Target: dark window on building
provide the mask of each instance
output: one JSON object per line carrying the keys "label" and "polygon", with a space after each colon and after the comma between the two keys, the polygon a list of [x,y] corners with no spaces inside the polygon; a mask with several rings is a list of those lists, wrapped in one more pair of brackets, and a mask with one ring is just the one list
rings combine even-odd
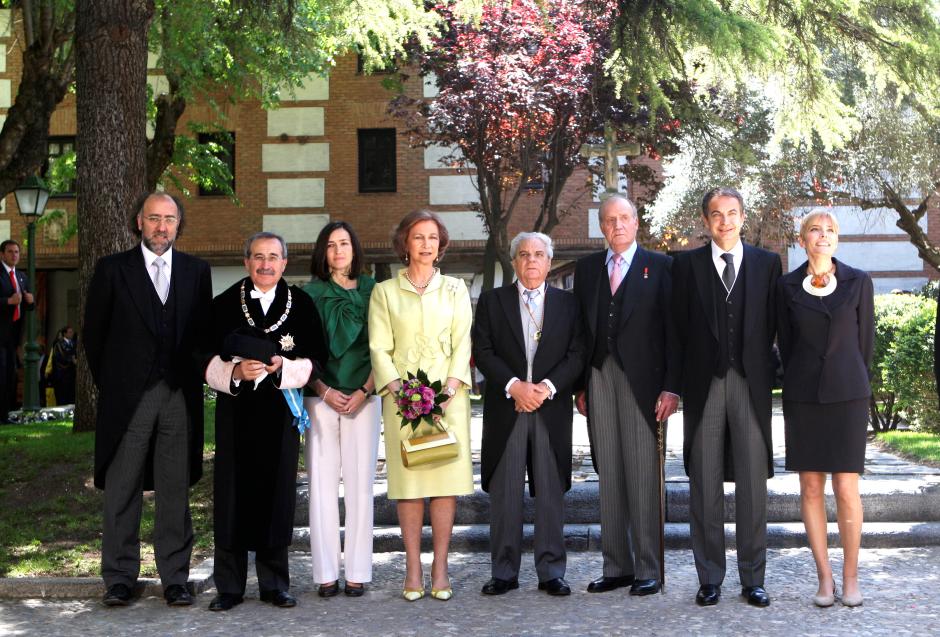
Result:
{"label": "dark window on building", "polygon": [[[198,140],[200,144],[214,143],[219,146],[219,150],[213,153],[217,158],[227,166],[230,176],[228,184],[232,191],[235,191],[235,132],[229,132],[227,133],[199,133]],[[199,190],[199,196],[224,196],[228,194],[222,187],[209,187],[200,185]]]}
{"label": "dark window on building", "polygon": [[[385,75],[397,72],[398,70],[398,66],[396,62],[390,59],[383,68],[375,68],[369,73],[372,75]],[[362,54],[357,54],[357,67],[356,71],[359,76],[365,74],[364,61]]]}
{"label": "dark window on building", "polygon": [[359,192],[363,193],[380,192],[397,192],[396,147],[396,129],[392,128],[382,129],[358,129]]}
{"label": "dark window on building", "polygon": [[[42,168],[41,173],[44,179],[48,180],[50,176],[49,171],[56,160],[75,151],[75,136],[49,136],[48,143],[47,158]],[[75,181],[73,179],[63,184],[59,184],[60,186],[52,197],[75,197]]]}

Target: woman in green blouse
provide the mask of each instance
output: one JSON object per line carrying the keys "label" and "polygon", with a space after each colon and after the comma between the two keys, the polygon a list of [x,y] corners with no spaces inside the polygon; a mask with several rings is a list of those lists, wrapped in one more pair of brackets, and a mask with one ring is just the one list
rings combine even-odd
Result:
{"label": "woman in green blouse", "polygon": [[367,325],[369,299],[375,284],[374,279],[362,273],[362,249],[352,227],[343,220],[327,224],[321,231],[314,249],[311,266],[312,280],[304,289],[314,300],[324,328],[330,356],[325,367],[309,385],[305,405],[312,421],[306,444],[306,462],[309,478],[309,519],[313,574],[321,598],[338,594],[341,549],[338,492],[340,477],[344,485],[345,511],[345,595],[361,596],[372,575],[373,493],[380,427],[380,403],[374,392]]}

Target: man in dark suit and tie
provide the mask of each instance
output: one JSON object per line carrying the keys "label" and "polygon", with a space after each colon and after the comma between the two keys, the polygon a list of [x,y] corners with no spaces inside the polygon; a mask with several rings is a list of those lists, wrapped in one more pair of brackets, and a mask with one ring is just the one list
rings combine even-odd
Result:
{"label": "man in dark suit and tie", "polygon": [[771,394],[775,365],[772,349],[775,333],[774,287],[781,274],[780,255],[742,243],[740,235],[745,218],[743,198],[735,189],[717,188],[706,193],[702,203],[703,221],[713,240],[707,245],[675,256],[673,271],[673,310],[682,348],[683,374],[684,461],[690,484],[690,506],[693,552],[700,585],[695,601],[701,606],[717,604],[725,572],[724,499],[723,480],[734,480],[737,557],[742,596],[753,606],[767,606],[771,601],[764,587],[766,553],[767,479],[773,475],[771,428]]}
{"label": "man in dark suit and tie", "polygon": [[188,488],[201,478],[203,441],[203,399],[201,370],[194,352],[204,332],[212,298],[209,264],[172,248],[184,225],[184,209],[177,199],[165,193],[152,193],[142,198],[131,221],[133,231],[141,237],[141,244],[127,251],[99,259],[90,283],[85,308],[83,343],[98,392],[94,484],[105,491],[101,573],[107,589],[103,602],[110,607],[128,604],[140,569],[139,529],[143,490],[156,490],[156,509],[153,535],[156,563],[168,605],[192,605],[187,585],[193,541]]}
{"label": "man in dark suit and tie", "polygon": [[0,255],[4,270],[0,280],[0,422],[9,422],[8,414],[15,401],[17,381],[16,368],[18,348],[22,331],[23,320],[23,312],[34,308],[34,298],[29,289],[29,283],[24,273],[16,268],[20,258],[20,246],[16,241],[7,239],[0,244]]}
{"label": "man in dark suit and tie", "polygon": [[671,291],[670,257],[640,248],[636,241],[638,222],[636,209],[626,197],[615,193],[604,200],[599,211],[600,226],[610,248],[577,261],[574,285],[585,326],[588,363],[577,401],[579,410],[587,416],[592,445],[592,456],[599,478],[601,517],[601,539],[604,562],[602,576],[589,584],[588,592],[599,593],[630,585],[630,595],[647,595],[660,591],[660,551],[658,422],[666,420],[677,408],[680,372],[676,336],[670,313]]}
{"label": "man in dark suit and tie", "polygon": [[474,360],[486,379],[482,448],[482,487],[491,497],[491,579],[481,588],[484,595],[500,595],[518,587],[518,572],[520,568],[525,478],[527,472],[536,510],[534,550],[540,589],[551,595],[570,595],[570,588],[564,578],[567,564],[564,540],[564,494],[571,487],[572,389],[582,370],[584,354],[581,323],[576,300],[568,293],[545,285],[553,254],[551,238],[541,233],[521,233],[512,240],[510,252],[518,281],[480,294],[472,336]]}

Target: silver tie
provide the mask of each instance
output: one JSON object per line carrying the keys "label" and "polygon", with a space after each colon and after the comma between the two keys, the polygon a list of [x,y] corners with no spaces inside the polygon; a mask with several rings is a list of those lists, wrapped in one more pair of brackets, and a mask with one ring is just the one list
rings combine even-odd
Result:
{"label": "silver tie", "polygon": [[165,273],[165,262],[161,257],[157,257],[153,262],[152,266],[155,272],[154,281],[154,285],[161,302],[165,304],[168,296],[169,286],[169,281]]}

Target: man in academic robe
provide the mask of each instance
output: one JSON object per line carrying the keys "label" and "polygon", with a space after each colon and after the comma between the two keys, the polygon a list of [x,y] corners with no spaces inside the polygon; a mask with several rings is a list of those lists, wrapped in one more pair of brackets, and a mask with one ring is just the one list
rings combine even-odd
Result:
{"label": "man in academic robe", "polygon": [[[213,300],[206,382],[217,391],[214,502],[215,559],[213,577],[218,593],[208,607],[214,611],[225,611],[242,602],[246,588],[248,551],[254,551],[261,600],[283,608],[296,606],[296,600],[289,593],[288,549],[292,539],[300,432],[305,416],[299,391],[288,391],[304,387],[316,365],[324,364],[327,354],[319,317],[310,296],[281,279],[288,262],[285,240],[275,234],[264,232],[252,236],[246,244],[244,264],[249,274]],[[268,358],[239,349],[239,341],[269,346],[272,353]]]}
{"label": "man in academic robe", "polygon": [[157,567],[168,605],[187,606],[193,601],[187,585],[193,541],[188,489],[201,478],[203,445],[203,384],[195,352],[202,335],[212,296],[211,278],[208,263],[172,248],[177,237],[182,233],[185,217],[181,202],[166,193],[151,193],[141,198],[131,219],[132,228],[141,238],[141,244],[125,252],[99,259],[87,292],[82,341],[98,393],[95,450],[94,483],[105,492],[101,573],[107,588],[103,601],[108,606],[125,606],[130,600],[140,571],[140,525],[143,490],[156,490],[156,504],[153,540]]}
{"label": "man in academic robe", "polygon": [[600,226],[609,247],[577,261],[573,288],[584,318],[588,361],[577,400],[579,411],[587,416],[594,465],[599,477],[603,574],[588,585],[588,592],[601,593],[628,586],[631,596],[646,596],[661,589],[659,454],[658,444],[659,424],[676,411],[679,390],[680,366],[677,338],[671,316],[671,258],[640,247],[636,240],[638,221],[636,208],[624,195],[614,194],[603,200],[598,213]]}
{"label": "man in academic robe", "polygon": [[684,462],[690,485],[690,526],[694,559],[700,584],[695,603],[705,606],[718,603],[725,574],[724,495],[723,480],[734,480],[737,559],[741,593],[750,605],[765,607],[771,603],[764,586],[766,555],[767,480],[773,475],[771,427],[771,392],[777,363],[772,351],[776,329],[775,290],[782,269],[779,254],[745,244],[740,237],[745,217],[743,197],[733,188],[716,188],[706,193],[702,203],[703,223],[712,238],[708,245],[676,255],[673,266],[673,311],[682,350],[683,378]]}
{"label": "man in academic robe", "polygon": [[0,422],[9,422],[9,412],[16,404],[17,374],[17,351],[21,338],[25,315],[25,311],[32,311],[34,307],[34,298],[29,288],[29,282],[25,274],[17,266],[19,262],[21,250],[19,245],[15,240],[9,239],[0,243],[0,258],[3,264],[3,270],[0,274]]}
{"label": "man in academic robe", "polygon": [[572,388],[583,367],[582,329],[576,300],[568,293],[545,285],[553,254],[551,238],[541,233],[530,232],[517,234],[509,248],[518,281],[480,294],[472,336],[474,360],[486,379],[482,442],[482,488],[491,495],[491,579],[481,588],[484,595],[500,595],[518,587],[518,572],[520,568],[525,477],[528,471],[530,491],[535,498],[535,561],[540,589],[551,595],[570,595],[570,588],[565,580],[566,556],[564,541],[564,494],[571,487]]}

